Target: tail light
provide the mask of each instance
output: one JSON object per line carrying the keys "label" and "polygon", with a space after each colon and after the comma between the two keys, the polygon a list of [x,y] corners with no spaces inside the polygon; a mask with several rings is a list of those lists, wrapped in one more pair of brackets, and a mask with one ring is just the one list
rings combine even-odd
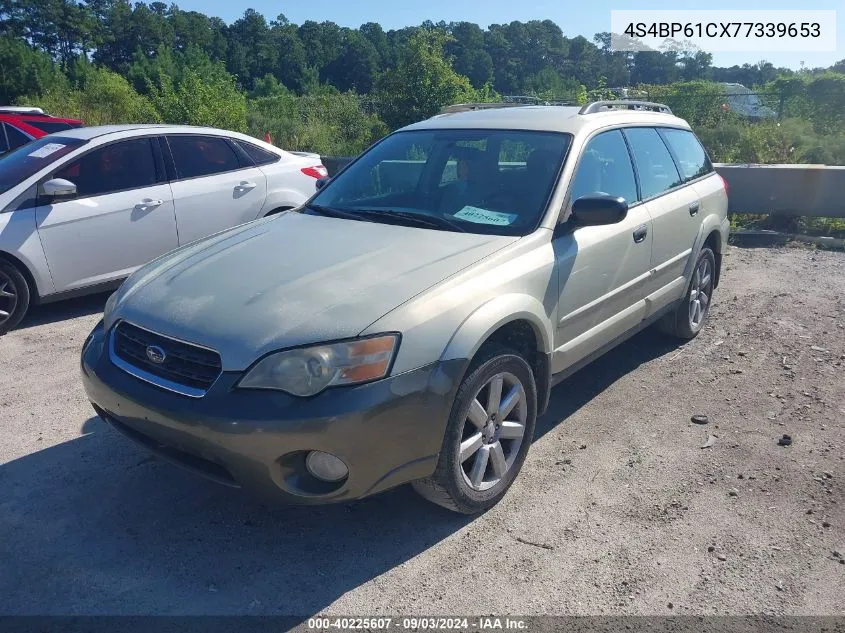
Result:
{"label": "tail light", "polygon": [[728,183],[725,178],[720,175],[719,176],[722,181],[723,187],[726,194],[727,196],[729,189]]}
{"label": "tail light", "polygon": [[324,178],[328,176],[328,172],[326,167],[321,164],[307,167],[301,169],[301,172],[306,175],[312,177],[316,179]]}

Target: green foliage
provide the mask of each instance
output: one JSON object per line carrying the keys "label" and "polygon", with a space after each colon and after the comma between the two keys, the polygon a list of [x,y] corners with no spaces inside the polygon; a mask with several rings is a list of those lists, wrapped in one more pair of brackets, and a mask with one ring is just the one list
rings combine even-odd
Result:
{"label": "green foliage", "polygon": [[57,69],[49,55],[41,51],[34,49],[21,39],[7,36],[0,36],[0,104],[11,103],[18,97],[25,94],[39,94],[63,80],[61,72]]}
{"label": "green foliage", "polygon": [[738,115],[722,108],[727,101],[724,87],[718,83],[698,80],[696,81],[681,82],[665,85],[654,85],[646,84],[640,85],[636,88],[646,94],[649,100],[667,104],[676,115],[688,121],[692,126],[714,127],[737,119]]}
{"label": "green foliage", "polygon": [[812,123],[796,119],[786,119],[780,122],[770,120],[753,123],[742,121],[725,123],[714,127],[697,127],[696,132],[716,162],[781,164],[802,163],[845,164],[845,134],[841,129],[838,135],[820,135],[814,131]]}
{"label": "green foliage", "polygon": [[243,132],[247,130],[246,107],[246,96],[238,88],[233,77],[226,72],[222,64],[204,67],[186,67],[176,82],[170,75],[162,75],[160,85],[150,84],[150,98],[162,121],[175,124],[204,125]]}
{"label": "green foliage", "polygon": [[[639,86],[650,99],[666,102],[701,135],[717,161],[845,163],[845,59],[828,68],[794,73],[765,61],[726,68],[713,67],[711,54],[676,49],[632,54],[610,51],[610,33],[597,33],[593,39],[564,36],[560,27],[549,20],[493,24],[486,28],[469,22],[432,23],[386,31],[373,21],[353,30],[328,21],[293,24],[282,14],[271,19],[251,9],[229,26],[220,19],[160,2],[117,0],[0,0],[0,102],[34,104],[93,123],[151,121],[210,125],[262,134],[269,131],[280,146],[338,154],[355,153],[391,129],[432,115],[448,104],[465,101],[499,101],[502,95],[534,95],[544,100],[582,102],[617,97],[619,87]],[[724,107],[726,90],[722,82],[738,83],[755,90],[779,121],[751,121]]]}
{"label": "green foliage", "polygon": [[96,125],[112,123],[152,123],[160,121],[160,116],[149,100],[136,92],[125,78],[109,70],[88,65],[84,70],[76,70],[80,82],[73,88],[67,80],[61,81],[38,96],[27,97],[19,100],[19,104],[37,106],[57,116],[81,119],[88,125]]}
{"label": "green foliage", "polygon": [[[250,134],[259,138],[269,131],[275,145],[294,151],[312,151],[328,155],[356,155],[388,132],[387,127],[377,116],[366,112],[360,98],[352,92],[333,94],[317,94],[301,96],[270,87],[268,95],[255,98],[249,102],[248,115],[248,129]],[[262,89],[268,93],[267,82]]]}
{"label": "green foliage", "polygon": [[454,71],[444,54],[444,45],[450,38],[445,32],[438,30],[416,32],[411,38],[396,68],[388,71],[380,77],[377,86],[377,96],[380,102],[380,110],[383,120],[392,128],[398,128],[415,121],[431,117],[445,105],[471,101],[476,94],[468,79]]}

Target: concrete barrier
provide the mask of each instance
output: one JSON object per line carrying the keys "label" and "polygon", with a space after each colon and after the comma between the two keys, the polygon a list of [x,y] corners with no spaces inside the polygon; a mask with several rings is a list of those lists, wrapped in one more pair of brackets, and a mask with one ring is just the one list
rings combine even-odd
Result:
{"label": "concrete barrier", "polygon": [[807,165],[715,164],[716,171],[727,181],[729,189],[729,213],[775,214],[789,216],[832,217],[845,218],[845,166]]}

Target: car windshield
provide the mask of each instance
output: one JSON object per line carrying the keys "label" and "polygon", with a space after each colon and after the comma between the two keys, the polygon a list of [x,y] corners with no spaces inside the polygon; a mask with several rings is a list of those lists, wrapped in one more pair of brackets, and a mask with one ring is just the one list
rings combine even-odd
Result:
{"label": "car windshield", "polygon": [[57,159],[73,151],[88,141],[81,139],[56,136],[45,136],[20,147],[0,157],[0,194],[5,192],[28,178]]}
{"label": "car windshield", "polygon": [[524,235],[534,230],[543,215],[571,140],[568,134],[536,131],[440,129],[398,132],[379,143],[327,184],[313,199],[306,212],[333,214],[342,217],[358,217],[372,221],[401,223],[446,230],[505,235]]}

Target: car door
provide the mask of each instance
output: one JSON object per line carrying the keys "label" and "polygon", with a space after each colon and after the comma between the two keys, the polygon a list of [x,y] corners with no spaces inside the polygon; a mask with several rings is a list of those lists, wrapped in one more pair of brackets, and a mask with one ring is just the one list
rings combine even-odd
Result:
{"label": "car door", "polygon": [[64,164],[45,179],[62,178],[75,184],[78,192],[73,198],[49,200],[40,195],[35,220],[57,293],[116,280],[127,276],[141,265],[178,246],[173,202],[170,187],[166,181],[161,159],[156,159],[150,138],[134,138],[114,142],[98,147]]}
{"label": "car door", "polygon": [[646,286],[650,271],[652,240],[652,221],[646,206],[640,203],[638,189],[630,154],[622,132],[617,129],[599,133],[587,142],[576,167],[568,199],[568,207],[581,196],[598,193],[604,193],[623,197],[630,205],[625,219],[614,225],[573,227],[571,219],[558,227],[553,243],[559,275],[559,296],[556,350],[553,360],[553,372],[559,372],[591,354],[641,322],[646,312]]}
{"label": "car door", "polygon": [[640,183],[642,196],[652,217],[654,238],[651,263],[654,273],[649,283],[651,293],[657,293],[653,308],[657,310],[680,296],[684,288],[684,271],[698,233],[700,203],[699,194],[693,186],[685,186],[684,181],[666,144],[657,129],[652,127],[631,127],[624,131],[632,152]]}
{"label": "car door", "polygon": [[173,163],[175,174],[171,183],[174,199],[179,240],[180,244],[185,244],[228,228],[255,219],[263,207],[267,190],[266,176],[254,164],[247,154],[224,137],[207,135],[168,135],[166,141]]}

